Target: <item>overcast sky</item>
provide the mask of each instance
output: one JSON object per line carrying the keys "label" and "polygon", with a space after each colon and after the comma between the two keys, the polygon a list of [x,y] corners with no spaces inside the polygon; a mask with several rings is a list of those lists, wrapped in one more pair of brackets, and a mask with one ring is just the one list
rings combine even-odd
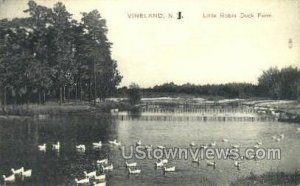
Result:
{"label": "overcast sky", "polygon": [[[122,85],[128,85],[133,82],[145,87],[172,81],[179,84],[190,82],[195,84],[241,82],[257,83],[257,77],[266,69],[272,66],[284,67],[289,65],[300,66],[300,5],[299,0],[223,0],[217,1],[181,0],[79,0],[61,0],[76,19],[80,19],[80,12],[86,12],[95,9],[99,10],[101,16],[107,20],[108,38],[113,43],[112,52],[113,58],[118,61],[118,68],[123,76]],[[0,18],[20,17],[27,15],[22,12],[26,8],[28,0],[0,0]],[[172,14],[176,16],[178,11],[182,11],[183,19],[179,20],[175,19],[129,18],[128,13],[161,13],[165,15]],[[57,0],[36,0],[40,4],[51,7]],[[221,12],[236,14],[238,18],[219,18]],[[255,18],[240,18],[240,13],[252,13]],[[203,18],[203,14],[216,13],[218,18]],[[270,18],[258,18],[257,13],[271,14]]]}

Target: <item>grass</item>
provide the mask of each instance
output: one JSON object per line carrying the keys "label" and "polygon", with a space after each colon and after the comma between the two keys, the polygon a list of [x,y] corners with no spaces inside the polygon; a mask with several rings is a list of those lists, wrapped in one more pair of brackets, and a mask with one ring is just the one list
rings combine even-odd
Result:
{"label": "grass", "polygon": [[296,171],[291,173],[279,172],[273,172],[271,171],[266,173],[262,175],[256,175],[252,173],[250,173],[250,176],[242,178],[240,178],[231,184],[232,186],[243,185],[251,186],[256,185],[299,185],[300,183],[300,171],[298,170]]}
{"label": "grass", "polygon": [[10,115],[27,116],[31,116],[41,114],[58,114],[63,113],[80,112],[93,110],[94,108],[89,105],[91,104],[85,103],[65,103],[60,105],[60,104],[53,102],[48,102],[45,104],[33,104],[13,105],[8,105],[5,107],[5,111],[1,108],[0,115]]}

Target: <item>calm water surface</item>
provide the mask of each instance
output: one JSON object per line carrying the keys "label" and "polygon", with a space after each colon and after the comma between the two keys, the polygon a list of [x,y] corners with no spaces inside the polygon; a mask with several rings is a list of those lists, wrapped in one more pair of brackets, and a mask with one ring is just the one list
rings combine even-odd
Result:
{"label": "calm water surface", "polygon": [[[114,164],[114,170],[107,173],[107,185],[227,185],[239,177],[247,176],[252,172],[259,174],[272,170],[278,171],[292,172],[300,168],[300,134],[295,130],[300,125],[275,122],[191,122],[125,120],[127,121],[114,120],[110,116],[83,114],[81,115],[74,115],[52,116],[44,120],[28,119],[0,120],[0,175],[11,175],[10,169],[23,167],[33,170],[32,177],[23,181],[19,180],[11,185],[75,185],[74,178],[84,178],[83,171],[101,170],[96,164],[97,159],[107,158]],[[107,141],[117,138],[127,147],[135,144],[138,139],[142,140],[143,144],[162,145],[170,147],[188,148],[192,141],[199,145],[216,141],[218,148],[227,147],[234,144],[241,144],[241,150],[254,145],[258,140],[263,142],[262,147],[281,148],[281,160],[244,160],[239,171],[234,167],[233,160],[216,160],[217,164],[216,170],[206,166],[206,162],[201,162],[199,166],[191,162],[191,157],[187,160],[172,160],[172,164],[176,166],[176,172],[164,175],[160,169],[154,169],[154,160],[141,160],[133,159],[129,162],[137,162],[142,171],[140,175],[135,176],[129,175],[124,165],[125,161],[119,148],[109,145]],[[61,143],[61,149],[59,153],[52,151],[50,145],[58,141]],[[85,144],[87,148],[85,153],[78,153],[74,146],[79,144]],[[100,140],[105,144],[100,150],[93,149],[91,144]],[[47,153],[38,152],[37,145],[47,143]],[[275,142],[270,136],[285,134],[285,138],[279,142]],[[230,141],[226,143],[220,142],[222,138],[226,138]]]}

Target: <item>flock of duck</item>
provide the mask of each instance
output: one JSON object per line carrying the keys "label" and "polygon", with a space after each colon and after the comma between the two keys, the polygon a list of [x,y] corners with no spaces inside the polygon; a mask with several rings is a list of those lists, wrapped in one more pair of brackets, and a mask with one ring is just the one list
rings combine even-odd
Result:
{"label": "flock of duck", "polygon": [[[92,182],[94,186],[106,186],[106,177],[105,173],[108,171],[112,171],[114,168],[112,163],[109,163],[109,159],[105,158],[106,159],[96,160],[97,165],[99,165],[102,169],[102,174],[98,175],[96,170],[89,172],[83,171],[85,177],[82,179],[75,178],[74,180],[76,184],[88,184]],[[4,183],[12,183],[16,181],[16,177],[20,177],[23,181],[25,177],[26,178],[30,178],[32,175],[32,169],[25,170],[24,167],[17,169],[11,169],[12,174],[8,176],[2,175]],[[177,168],[173,165],[171,165],[168,159],[160,159],[155,162],[155,168],[162,168],[163,173],[170,172],[175,172]],[[132,163],[125,162],[125,166],[128,170],[128,174],[140,174],[142,170],[137,168],[138,166],[137,162],[130,162]],[[74,146],[78,152],[85,152],[86,148],[85,144],[81,144]],[[284,134],[276,135],[270,137],[277,142],[279,142],[285,138]],[[216,147],[216,141],[213,142],[208,144],[200,145],[200,149],[205,149],[209,147]],[[52,150],[56,151],[60,151],[61,146],[59,141],[55,144],[51,144]],[[38,150],[42,152],[46,152],[47,146],[46,143],[37,146]],[[206,165],[210,167],[216,168],[216,162],[212,161],[206,160]],[[92,143],[93,148],[97,149],[102,147],[102,141]],[[107,142],[112,145],[121,147],[121,142],[115,140]],[[242,162],[238,161],[234,161],[233,165],[239,170]],[[252,148],[258,148],[262,145],[262,141],[258,141]],[[191,163],[196,163],[199,165],[201,160],[199,159],[193,159]],[[231,146],[232,149],[237,149],[240,147],[239,143]],[[255,155],[248,157],[243,157],[248,160],[255,159]],[[153,149],[152,145],[145,145],[144,148],[147,149]],[[142,146],[141,140],[136,141],[136,146]],[[196,147],[195,142],[191,142],[189,147]],[[227,143],[230,141],[227,139],[222,139],[221,142]],[[166,147],[158,144],[157,148],[162,149]],[[300,133],[300,128],[297,128],[297,132]],[[230,154],[227,155],[230,156]]]}

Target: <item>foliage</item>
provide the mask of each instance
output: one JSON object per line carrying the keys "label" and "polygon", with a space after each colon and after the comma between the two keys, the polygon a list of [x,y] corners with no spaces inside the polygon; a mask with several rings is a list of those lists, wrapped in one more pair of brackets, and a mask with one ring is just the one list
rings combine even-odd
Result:
{"label": "foliage", "polygon": [[282,68],[281,70],[275,67],[276,68],[271,68],[263,72],[263,73],[259,78],[258,80],[259,84],[258,83],[260,94],[275,99],[295,99],[300,98],[299,94],[300,90],[299,88],[300,82],[300,70],[296,67],[289,66],[289,67]]}
{"label": "foliage", "polygon": [[139,86],[136,84],[134,83],[130,85],[128,90],[128,94],[129,102],[131,105],[135,105],[139,103],[140,103],[141,99],[141,95]]}
{"label": "foliage", "polygon": [[59,98],[60,102],[65,101],[65,97],[77,99],[78,93],[83,100],[85,98],[91,100],[97,97],[104,98],[113,93],[120,82],[122,78],[117,70],[117,62],[112,59],[110,50],[111,45],[106,36],[107,32],[106,23],[97,10],[87,13],[82,13],[82,18],[80,22],[74,20],[63,4],[59,2],[55,4],[53,8],[49,8],[39,5],[31,0],[28,3],[28,9],[23,11],[29,14],[29,17],[23,18],[17,18],[10,20],[4,19],[0,20],[0,84],[2,91],[2,98],[4,102],[14,103],[41,102],[42,96],[44,102],[47,98]]}

